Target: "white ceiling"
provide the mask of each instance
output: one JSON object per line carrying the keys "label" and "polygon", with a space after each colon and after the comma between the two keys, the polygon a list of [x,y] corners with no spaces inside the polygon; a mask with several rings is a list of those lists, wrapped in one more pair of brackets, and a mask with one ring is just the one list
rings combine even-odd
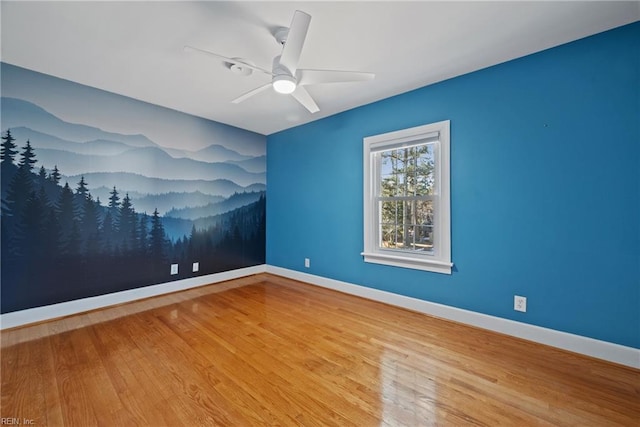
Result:
{"label": "white ceiling", "polygon": [[[12,2],[3,0],[1,4],[1,61],[268,135],[275,132],[436,82],[483,68],[639,20],[640,2],[579,1],[563,2],[307,2],[302,1],[282,2]],[[273,59],[282,50],[271,34],[275,27],[288,26],[296,8],[309,13],[312,19],[299,66],[305,68],[367,71],[376,73],[375,81],[307,87],[321,111],[311,115],[291,97],[266,91],[240,104],[229,103],[237,96],[269,81],[269,76],[258,73],[245,77],[232,73],[217,59],[183,51],[183,45],[191,45],[232,57],[246,58],[269,70]]]}

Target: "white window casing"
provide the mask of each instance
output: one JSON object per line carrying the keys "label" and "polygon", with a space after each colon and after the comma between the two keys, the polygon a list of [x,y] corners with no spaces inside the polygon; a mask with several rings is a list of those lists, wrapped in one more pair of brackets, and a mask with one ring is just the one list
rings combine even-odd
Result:
{"label": "white window casing", "polygon": [[[365,262],[375,263],[447,274],[451,274],[451,231],[450,208],[450,120],[363,138],[364,192],[364,249],[362,253]],[[429,175],[419,176],[425,182],[432,178],[432,183],[424,194],[418,194],[418,190],[414,190],[412,194],[401,194],[383,195],[382,188],[383,174],[382,157],[390,157],[392,152],[406,153],[415,147],[428,151],[432,164]],[[382,222],[382,206],[393,206],[401,204],[403,212],[413,210],[417,218],[417,204],[429,205],[430,218],[428,223],[414,224],[409,225],[404,222],[407,217],[403,217],[400,224],[396,213],[395,223],[387,224]],[[391,239],[392,245],[388,245],[389,241],[383,238],[383,225],[396,231],[395,239]],[[421,238],[428,244],[418,244],[416,240],[419,229],[421,234],[430,229],[429,238]],[[409,168],[403,173],[394,171],[401,181],[407,182]],[[398,228],[403,228],[403,243],[398,245]],[[413,240],[411,245],[405,245],[410,227]],[[418,174],[417,160],[414,174]]]}

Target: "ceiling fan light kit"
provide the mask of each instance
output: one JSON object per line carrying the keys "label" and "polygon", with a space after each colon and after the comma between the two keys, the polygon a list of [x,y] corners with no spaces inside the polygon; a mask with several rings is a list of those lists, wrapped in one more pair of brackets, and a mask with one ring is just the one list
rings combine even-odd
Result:
{"label": "ceiling fan light kit", "polygon": [[374,74],[353,71],[313,70],[298,69],[298,64],[311,19],[310,15],[297,10],[294,14],[290,27],[277,29],[274,35],[277,42],[282,45],[282,54],[274,58],[271,72],[254,65],[249,61],[238,58],[230,58],[198,48],[185,46],[185,50],[205,53],[222,59],[225,63],[230,64],[229,69],[236,74],[246,76],[255,71],[260,71],[272,77],[272,82],[256,88],[234,99],[232,103],[237,104],[271,87],[279,94],[289,94],[311,113],[318,112],[319,108],[309,93],[304,87],[305,85],[332,83],[353,82],[370,80],[374,78]]}
{"label": "ceiling fan light kit", "polygon": [[273,77],[272,82],[273,89],[278,93],[283,94],[290,94],[294,92],[297,86],[296,79],[292,76],[281,74],[282,75],[277,75]]}

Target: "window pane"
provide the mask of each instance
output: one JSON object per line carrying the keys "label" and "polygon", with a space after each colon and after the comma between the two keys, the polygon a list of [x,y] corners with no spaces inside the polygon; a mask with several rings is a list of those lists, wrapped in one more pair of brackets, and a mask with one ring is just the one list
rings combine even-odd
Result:
{"label": "window pane", "polygon": [[381,234],[379,244],[381,248],[390,249],[397,249],[405,251],[433,251],[433,239],[434,221],[433,202],[421,200],[392,200],[392,201],[379,201],[380,215],[380,226]]}
{"label": "window pane", "polygon": [[416,201],[416,224],[421,225],[434,225],[434,212],[433,201],[429,200],[427,201]]}
{"label": "window pane", "polygon": [[379,195],[384,197],[403,196],[419,196],[432,195],[434,191],[434,142],[418,146],[382,151],[378,154],[381,160],[380,180],[381,186]]}
{"label": "window pane", "polygon": [[433,240],[433,227],[429,226],[416,226],[416,238],[415,249],[419,251],[434,251]]}
{"label": "window pane", "polygon": [[434,181],[434,169],[435,161],[434,144],[426,144],[414,148],[415,152],[413,154],[413,170],[412,168],[413,186],[415,191],[415,195],[419,196],[432,195],[433,193]]}
{"label": "window pane", "polygon": [[412,224],[404,223],[395,224],[383,223],[381,226],[381,236],[380,247],[386,249],[396,249],[406,251],[419,251],[430,250],[428,239],[428,233],[421,226],[417,226]]}
{"label": "window pane", "polygon": [[387,197],[400,196],[402,189],[400,182],[402,175],[398,167],[398,157],[397,150],[390,150],[379,153],[381,160],[381,174],[380,178],[381,186],[380,190],[381,192],[380,196]]}
{"label": "window pane", "polygon": [[380,228],[381,232],[380,241],[380,247],[385,248],[397,248],[399,239],[401,242],[401,237],[398,237],[398,226],[399,218],[401,218],[402,213],[402,203],[397,201],[384,201],[380,203]]}
{"label": "window pane", "polygon": [[417,249],[422,250],[433,251],[434,247],[433,234],[435,221],[434,206],[433,201],[429,200],[430,201],[417,201],[416,206],[416,211],[417,225],[419,225],[419,238],[416,239],[417,243]]}
{"label": "window pane", "polygon": [[402,213],[402,203],[395,201],[385,201],[381,202],[380,209],[380,222],[384,224],[391,224],[396,225],[401,217]]}
{"label": "window pane", "polygon": [[397,245],[398,239],[397,227],[392,224],[382,224],[381,229],[381,238],[380,247],[388,249],[394,249],[398,247]]}

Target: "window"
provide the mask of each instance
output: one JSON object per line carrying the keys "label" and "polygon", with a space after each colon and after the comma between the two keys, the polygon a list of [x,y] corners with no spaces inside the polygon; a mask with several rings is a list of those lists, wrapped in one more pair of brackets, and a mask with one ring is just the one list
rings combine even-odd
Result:
{"label": "window", "polygon": [[450,124],[448,120],[436,123],[364,138],[364,251],[364,261],[442,273],[451,274],[450,200],[449,166]]}

